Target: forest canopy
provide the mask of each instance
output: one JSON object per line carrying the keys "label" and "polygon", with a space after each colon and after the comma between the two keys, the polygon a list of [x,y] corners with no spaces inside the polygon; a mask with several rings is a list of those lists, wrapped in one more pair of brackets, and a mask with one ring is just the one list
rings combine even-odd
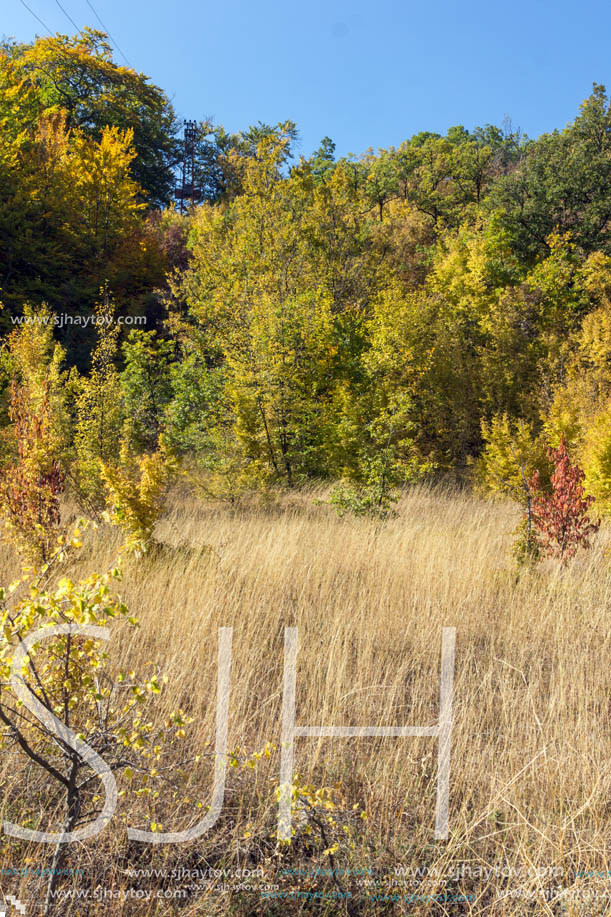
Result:
{"label": "forest canopy", "polygon": [[245,492],[321,480],[339,483],[338,500],[352,506],[383,505],[389,490],[429,474],[471,474],[488,490],[513,492],[519,474],[545,473],[546,449],[564,439],[585,470],[587,488],[603,510],[611,505],[611,111],[605,87],[597,84],[567,127],[531,140],[509,125],[451,126],[444,136],[424,130],[394,147],[338,158],[328,136],[311,156],[296,156],[297,126],[290,120],[274,126],[260,123],[234,135],[205,117],[197,126],[194,160],[195,201],[181,207],[175,194],[183,153],[180,123],[165,93],[143,75],[115,63],[105,34],[89,29],[74,37],[59,35],[25,44],[6,42],[0,49],[0,265],[3,461],[10,464],[15,454],[14,385],[33,411],[44,404],[51,454],[82,501],[92,506],[142,473],[142,463],[157,457],[187,471],[208,496],[236,498]]}

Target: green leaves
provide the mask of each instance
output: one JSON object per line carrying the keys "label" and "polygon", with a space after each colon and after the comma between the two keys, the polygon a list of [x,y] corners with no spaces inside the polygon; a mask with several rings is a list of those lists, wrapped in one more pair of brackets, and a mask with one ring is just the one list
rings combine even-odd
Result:
{"label": "green leaves", "polygon": [[10,62],[6,61],[3,67],[6,93],[22,81],[29,89],[26,106],[20,106],[22,125],[30,130],[37,119],[46,112],[66,111],[67,128],[81,132],[83,136],[99,142],[106,128],[111,127],[121,132],[132,131],[138,157],[133,164],[133,178],[145,191],[149,200],[157,204],[167,203],[174,184],[172,167],[178,153],[176,140],[177,124],[172,107],[163,91],[150,83],[147,77],[114,63],[110,46],[104,33],[86,27],[81,34],[72,38],[60,35],[38,38],[32,45],[13,46]]}
{"label": "green leaves", "polygon": [[608,225],[611,209],[608,190],[611,179],[611,110],[604,86],[594,84],[593,92],[583,104],[579,116],[563,130],[543,135],[526,146],[517,169],[497,182],[491,189],[488,207],[503,210],[505,222],[511,233],[516,249],[525,260],[548,251],[547,239],[553,231],[570,232],[574,241],[587,253],[597,250],[610,254]]}

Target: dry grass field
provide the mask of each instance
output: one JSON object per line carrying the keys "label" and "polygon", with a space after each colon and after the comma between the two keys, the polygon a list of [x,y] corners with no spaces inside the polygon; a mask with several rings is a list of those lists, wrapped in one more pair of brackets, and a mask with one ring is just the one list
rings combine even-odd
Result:
{"label": "dry grass field", "polygon": [[[129,561],[120,591],[141,625],[133,632],[117,624],[110,650],[112,667],[138,671],[154,660],[170,680],[158,703],[159,716],[180,705],[193,717],[182,746],[203,757],[189,768],[187,800],[176,806],[162,792],[157,805],[163,831],[182,830],[202,817],[192,800],[210,801],[215,731],[218,627],[234,627],[228,745],[232,753],[222,814],[208,834],[190,844],[155,846],[127,842],[125,824],[147,828],[140,799],[122,795],[114,824],[96,839],[72,846],[67,866],[83,872],[63,878],[57,914],[166,915],[395,914],[474,915],[556,914],[603,915],[611,912],[610,879],[580,876],[579,872],[611,870],[609,690],[609,613],[611,590],[608,528],[564,569],[549,561],[516,577],[509,552],[517,514],[511,504],[483,502],[465,492],[421,488],[402,497],[398,516],[382,525],[365,519],[339,518],[309,493],[267,507],[214,507],[177,494],[157,533],[163,545],[138,562]],[[442,626],[456,626],[449,837],[434,840],[437,744],[434,738],[296,738],[295,767],[302,785],[330,789],[295,810],[295,838],[288,848],[275,842],[282,698],[284,627],[299,627],[296,723],[323,725],[435,725],[438,718]],[[0,845],[0,888],[28,902],[28,916],[36,913],[43,880],[5,871],[47,866],[53,851],[6,838]],[[37,774],[6,755],[0,766],[3,816],[17,820],[23,796],[36,793]],[[85,562],[96,570],[110,563],[119,538],[114,532],[92,533]],[[197,881],[174,878],[179,870],[229,870]],[[105,888],[124,892],[123,898],[90,899]],[[10,558],[1,561],[0,582],[11,579]],[[248,870],[257,870],[253,890],[228,887],[248,883]],[[261,891],[277,885],[273,896]]]}

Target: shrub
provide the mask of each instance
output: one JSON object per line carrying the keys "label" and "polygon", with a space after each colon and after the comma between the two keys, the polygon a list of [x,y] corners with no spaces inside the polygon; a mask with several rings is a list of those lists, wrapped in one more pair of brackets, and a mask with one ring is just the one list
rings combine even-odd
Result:
{"label": "shrub", "polygon": [[[147,782],[157,774],[156,766],[170,737],[182,737],[183,711],[172,712],[162,727],[153,726],[148,708],[164,680],[156,672],[141,681],[134,674],[113,676],[107,671],[102,639],[107,639],[109,622],[122,617],[131,628],[138,623],[110,586],[121,575],[118,566],[75,583],[60,574],[67,556],[81,547],[80,532],[76,529],[69,543],[59,542],[48,563],[28,570],[7,592],[0,590],[0,725],[0,749],[4,752],[15,746],[28,764],[39,772],[38,793],[28,800],[19,799],[25,809],[21,819],[39,825],[40,812],[59,805],[64,814],[60,832],[48,834],[4,823],[4,832],[21,838],[56,843],[49,879],[44,914],[51,913],[54,889],[66,855],[67,842],[57,843],[58,836],[73,832],[84,838],[101,829],[112,817],[116,803],[115,773],[122,772],[139,795],[148,792]],[[100,798],[100,779],[105,789]],[[137,792],[139,782],[145,788]]]}
{"label": "shrub", "polygon": [[152,540],[154,526],[161,512],[169,479],[174,467],[174,461],[162,443],[160,447],[155,453],[138,458],[131,457],[125,441],[122,448],[121,463],[102,465],[102,476],[107,489],[111,521],[121,526],[128,537],[129,546],[138,549],[145,549]]}
{"label": "shrub", "polygon": [[575,554],[579,545],[588,549],[590,536],[598,530],[600,522],[592,522],[587,513],[595,498],[586,495],[583,485],[584,473],[580,467],[572,463],[568,451],[566,440],[562,438],[560,445],[557,449],[550,449],[548,453],[554,467],[551,477],[551,494],[541,493],[540,475],[536,472],[532,477],[530,484],[532,490],[537,494],[533,499],[532,508],[533,521],[545,553],[558,558],[564,563]]}
{"label": "shrub", "polygon": [[504,494],[526,506],[532,497],[530,482],[535,471],[545,485],[549,479],[549,462],[544,445],[541,439],[535,435],[531,425],[522,420],[511,421],[507,414],[494,416],[490,422],[482,422],[482,434],[486,442],[486,446],[475,467],[476,477],[481,487],[490,494]]}

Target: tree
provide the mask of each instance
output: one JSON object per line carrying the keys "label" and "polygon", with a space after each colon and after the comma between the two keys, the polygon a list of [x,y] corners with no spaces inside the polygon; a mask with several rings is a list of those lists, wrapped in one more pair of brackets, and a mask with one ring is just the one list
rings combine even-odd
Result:
{"label": "tree", "polygon": [[581,267],[579,284],[590,296],[594,307],[585,315],[577,331],[573,332],[568,339],[568,357],[565,361],[565,372],[544,415],[544,425],[548,440],[555,445],[565,438],[584,471],[586,492],[595,497],[598,509],[606,514],[611,507],[611,428],[609,422],[609,401],[611,394],[611,259],[601,253],[593,253]]}
{"label": "tree", "polygon": [[171,367],[176,347],[174,342],[160,338],[153,332],[133,330],[122,344],[124,367],[120,375],[121,396],[124,409],[124,435],[130,443],[130,450],[136,454],[156,451],[163,427],[165,412],[172,396]]}
{"label": "tree", "polygon": [[533,504],[537,491],[533,485],[533,476],[537,475],[537,488],[549,487],[550,465],[542,436],[535,435],[531,424],[522,419],[512,421],[507,414],[493,416],[490,422],[482,421],[482,434],[485,444],[484,449],[475,464],[475,479],[487,495],[507,495],[525,509],[524,515],[514,533],[517,537],[514,542],[512,552],[518,568],[537,561],[540,555],[540,547],[536,531]]}
{"label": "tree", "polygon": [[[292,136],[283,124],[276,133],[263,132],[255,156],[242,161],[243,193],[224,206],[203,207],[195,220],[193,234],[193,260],[175,293],[187,304],[191,319],[183,324],[183,333],[207,363],[206,374],[219,382],[219,399],[209,415],[209,432],[217,455],[216,468],[231,490],[277,483],[292,485],[311,476],[329,474],[334,383],[353,343],[348,316],[353,289],[352,269],[360,257],[350,212],[347,219],[343,207],[351,193],[341,169],[336,167],[328,182],[316,186],[308,167],[297,168],[287,176],[283,172]],[[357,296],[367,296],[367,287],[361,282]],[[325,233],[332,233],[336,248],[331,247]]]}
{"label": "tree", "polygon": [[552,232],[570,232],[576,244],[587,253],[598,250],[610,255],[609,226],[611,207],[608,189],[611,178],[611,109],[604,85],[594,84],[592,95],[582,103],[579,116],[563,130],[544,135],[527,144],[518,167],[508,175],[500,178],[490,190],[488,206],[503,212],[506,224],[512,235],[517,252],[527,261],[549,250],[548,239]]}
{"label": "tree", "polygon": [[174,466],[173,459],[163,442],[155,453],[136,457],[130,454],[128,442],[123,440],[121,446],[120,462],[114,463],[105,463],[102,467],[102,476],[108,495],[107,500],[110,510],[110,520],[121,527],[127,537],[127,547],[138,552],[145,550],[154,542],[153,531],[163,508],[165,495]]}
{"label": "tree", "polygon": [[582,458],[586,489],[589,495],[594,498],[598,509],[606,514],[611,513],[611,408],[608,404],[589,418],[584,434],[580,454]]}
{"label": "tree", "polygon": [[78,36],[58,35],[38,38],[31,44],[13,44],[0,51],[0,104],[8,102],[18,87],[28,87],[25,104],[14,111],[22,128],[32,132],[41,116],[48,112],[65,112],[67,130],[76,130],[85,137],[99,143],[106,128],[114,128],[122,134],[132,130],[137,156],[131,164],[133,180],[144,190],[148,203],[156,207],[169,202],[174,186],[174,168],[180,157],[177,139],[178,123],[172,107],[163,91],[149,82],[148,77],[113,62],[111,49],[105,33],[86,27]]}
{"label": "tree", "polygon": [[88,375],[81,376],[76,387],[74,411],[73,456],[68,472],[77,497],[84,511],[98,517],[106,505],[106,492],[102,473],[104,466],[119,459],[121,434],[125,418],[125,412],[118,370],[115,363],[118,353],[118,340],[120,328],[115,319],[115,308],[105,293],[102,301],[95,310],[97,342],[91,357],[91,366]]}
{"label": "tree", "polygon": [[57,453],[52,450],[52,429],[53,419],[50,411],[48,378],[41,385],[40,400],[35,409],[28,401],[24,391],[15,380],[12,384],[9,417],[12,422],[17,454],[15,462],[3,468],[0,474],[0,498],[2,502],[2,511],[10,537],[20,550],[35,560],[47,561],[52,547],[55,542],[61,520],[59,498],[64,489],[64,476]]}
{"label": "tree", "polygon": [[138,203],[138,187],[130,175],[130,166],[136,157],[131,129],[125,132],[111,127],[104,129],[99,141],[94,142],[81,135],[74,135],[70,156],[65,161],[66,171],[65,180],[73,191],[69,203],[73,211],[70,215],[70,230],[76,235],[74,248],[81,244],[95,266],[96,261],[108,262],[110,254],[116,251],[118,242],[136,231],[138,225],[137,216],[143,205]]}
{"label": "tree", "polygon": [[66,455],[69,441],[69,424],[66,401],[68,380],[67,375],[61,368],[65,353],[53,340],[50,312],[44,309],[36,312],[26,307],[25,322],[9,337],[7,360],[10,379],[9,426],[2,431],[5,442],[6,457],[0,469],[0,513],[4,518],[11,538],[19,549],[34,561],[47,560],[60,526],[60,510],[59,497],[64,489]]}
{"label": "tree", "polygon": [[0,150],[5,149],[4,163],[0,152],[0,191],[3,195],[5,233],[0,238],[0,285],[8,314],[16,315],[26,301],[38,305],[47,302],[58,313],[70,315],[68,323],[57,327],[73,361],[84,367],[92,338],[80,323],[96,298],[99,288],[106,284],[115,294],[120,306],[133,305],[142,299],[143,288],[163,282],[164,258],[154,234],[147,231],[143,221],[143,205],[139,201],[139,189],[130,172],[135,155],[132,133],[106,127],[97,141],[76,130],[68,132],[63,113],[44,113],[33,134],[6,146],[5,138],[0,135]]}
{"label": "tree", "polygon": [[312,155],[309,162],[316,181],[324,181],[330,174],[335,166],[335,156],[336,144],[326,135],[322,140],[318,149]]}
{"label": "tree", "polygon": [[[533,501],[533,519],[544,549],[549,554],[560,559],[563,564],[575,554],[579,546],[589,548],[589,537],[598,530],[600,523],[591,521],[587,513],[594,498],[586,495],[582,483],[584,476],[583,470],[571,462],[566,441],[563,437],[558,448],[549,450],[549,456],[554,466],[551,478],[551,494],[538,494]],[[536,471],[531,480],[531,487],[536,492],[541,490],[540,477]]]}
{"label": "tree", "polygon": [[530,526],[532,502],[534,494],[531,484],[534,475],[537,474],[538,487],[548,486],[550,473],[549,460],[541,437],[536,436],[531,425],[522,420],[512,422],[507,414],[494,416],[489,423],[484,420],[482,424],[482,433],[485,443],[485,447],[476,465],[476,476],[480,484],[488,494],[505,495],[527,507]]}

